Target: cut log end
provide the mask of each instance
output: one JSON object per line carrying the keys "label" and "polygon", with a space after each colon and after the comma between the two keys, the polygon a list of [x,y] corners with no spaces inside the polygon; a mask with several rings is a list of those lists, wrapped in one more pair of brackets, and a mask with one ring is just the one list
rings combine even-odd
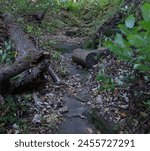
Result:
{"label": "cut log end", "polygon": [[89,54],[88,54],[85,60],[86,65],[88,68],[92,68],[95,64],[98,64],[97,53],[93,52]]}
{"label": "cut log end", "polygon": [[91,68],[95,65],[98,64],[98,56],[103,54],[107,49],[105,48],[99,48],[99,49],[88,51],[89,50],[79,49],[75,49],[72,54],[72,58],[73,62],[74,62],[84,67]]}

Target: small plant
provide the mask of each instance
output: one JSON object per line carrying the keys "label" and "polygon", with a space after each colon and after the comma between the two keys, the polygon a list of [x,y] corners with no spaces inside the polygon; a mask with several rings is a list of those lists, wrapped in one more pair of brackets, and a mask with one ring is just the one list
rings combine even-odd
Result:
{"label": "small plant", "polygon": [[113,80],[114,79],[112,79],[109,77],[103,74],[98,74],[96,78],[97,81],[101,82],[101,86],[99,88],[100,91],[113,91],[114,90],[116,86]]}
{"label": "small plant", "polygon": [[0,130],[2,134],[4,130],[5,132],[5,128],[4,127],[11,124],[11,125],[17,121],[17,117],[16,113],[17,111],[17,107],[12,97],[8,96],[5,100],[5,103],[1,106],[0,119],[0,124],[1,122],[0,126],[1,124],[0,129]]}
{"label": "small plant", "polygon": [[0,49],[0,64],[9,63],[11,63],[15,57],[15,53],[16,52],[12,51],[12,46],[10,41],[7,42],[6,40],[4,43],[4,49]]}
{"label": "small plant", "polygon": [[4,104],[0,104],[1,111],[0,112],[0,133],[7,133],[7,132],[12,125],[15,124],[20,125],[21,120],[22,122],[23,116],[24,114],[28,112],[28,108],[27,101],[29,100],[22,99],[20,103],[19,101],[14,99],[13,97],[9,96],[8,95],[5,99]]}
{"label": "small plant", "polygon": [[150,100],[146,100],[148,101],[143,102],[144,104],[150,108]]}
{"label": "small plant", "polygon": [[45,40],[42,44],[44,49],[48,49],[54,46],[55,44],[56,46],[56,41],[54,40],[47,40],[46,42]]}
{"label": "small plant", "polygon": [[56,52],[53,53],[52,56],[55,60],[60,60],[61,56],[61,52],[56,51]]}
{"label": "small plant", "polygon": [[41,27],[37,26],[36,26],[33,24],[28,24],[26,27],[26,32],[32,35],[33,36],[41,36],[43,33],[43,29]]}
{"label": "small plant", "polygon": [[141,72],[150,72],[150,14],[150,3],[145,3],[142,7],[141,9],[142,11],[143,20],[138,22],[136,25],[136,19],[133,14],[127,17],[124,25],[121,24],[118,26],[121,32],[116,34],[114,41],[110,40],[108,40],[105,42],[105,46],[111,50],[114,54],[118,56],[119,59],[127,61],[133,64],[133,68],[134,70],[138,70]]}
{"label": "small plant", "polygon": [[34,29],[33,26],[29,25],[27,27],[27,31],[28,33],[32,33]]}

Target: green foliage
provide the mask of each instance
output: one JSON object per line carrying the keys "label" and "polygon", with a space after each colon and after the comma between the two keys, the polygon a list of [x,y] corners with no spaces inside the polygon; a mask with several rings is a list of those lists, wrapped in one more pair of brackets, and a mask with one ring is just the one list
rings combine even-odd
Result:
{"label": "green foliage", "polygon": [[34,26],[28,25],[27,26],[27,31],[28,33],[32,33],[34,28],[32,27]]}
{"label": "green foliage", "polygon": [[14,124],[20,124],[21,121],[23,117],[23,114],[27,113],[28,109],[27,101],[30,99],[26,100],[28,99],[21,100],[21,102],[20,102],[16,100],[12,97],[11,96],[7,96],[5,99],[4,104],[0,104],[1,111],[0,112],[0,133],[7,133],[7,131],[10,127],[11,126]]}
{"label": "green foliage", "polygon": [[145,105],[149,107],[150,107],[150,100],[148,100],[144,102]]}
{"label": "green foliage", "polygon": [[52,22],[48,22],[44,21],[43,23],[42,21],[41,27],[44,31],[45,29],[45,32],[47,32],[51,33],[55,31],[55,25],[54,27],[55,21],[51,23]]}
{"label": "green foliage", "polygon": [[91,40],[87,40],[84,44],[84,49],[94,49],[93,42],[93,40],[89,39]]}
{"label": "green foliage", "polygon": [[53,59],[58,60],[58,62],[61,58],[61,52],[56,51],[53,53],[52,54]]}
{"label": "green foliage", "polygon": [[97,81],[101,82],[101,86],[99,88],[100,91],[113,91],[115,88],[116,87],[114,82],[113,79],[112,79],[106,75],[102,74],[98,74],[96,78]]}
{"label": "green foliage", "polygon": [[129,15],[125,21],[126,27],[131,28],[133,28],[135,24],[135,19],[134,15],[130,15],[130,17]]}
{"label": "green foliage", "polygon": [[78,3],[76,3],[72,1],[66,1],[68,2],[64,3],[63,8],[69,11],[75,12],[80,10],[82,8],[79,6],[82,6]]}
{"label": "green foliage", "polygon": [[142,7],[142,9],[141,7],[142,11],[143,17],[145,21],[150,21],[150,4],[149,3],[145,3]]}
{"label": "green foliage", "polygon": [[55,5],[56,9],[57,7],[57,1],[55,0],[40,0],[40,1],[38,0],[34,2],[35,1],[27,0],[12,0],[14,1],[7,0],[3,0],[3,2],[2,2],[4,5],[3,9],[0,11],[5,12],[5,11],[14,12],[15,14],[20,13],[18,14],[26,13],[30,13],[34,12],[34,13],[36,12],[45,10],[48,7],[50,7],[52,11]]}
{"label": "green foliage", "polygon": [[135,25],[135,18],[133,14],[127,17],[127,18],[125,21],[125,25],[120,25],[118,26],[121,32],[121,34],[119,33],[116,34],[114,41],[108,40],[105,42],[105,46],[110,49],[113,53],[119,57],[119,59],[131,62],[132,65],[133,63],[133,69],[138,70],[142,72],[149,72],[150,70],[150,27],[149,29],[150,23],[150,3],[145,3],[142,7],[143,20],[138,22],[136,26]]}
{"label": "green foliage", "polygon": [[48,50],[52,47],[56,45],[56,41],[54,40],[47,40],[46,42],[45,40],[43,44],[42,42],[43,48]]}
{"label": "green foliage", "polygon": [[[32,23],[28,24],[25,26],[25,31],[29,34],[31,35],[29,36],[41,36],[44,32],[44,31],[43,27],[40,27]],[[46,27],[45,30],[46,32]]]}
{"label": "green foliage", "polygon": [[0,64],[9,63],[7,64],[11,63],[15,56],[15,52],[13,51],[12,50],[12,45],[10,41],[5,41],[4,44],[4,49],[1,48],[0,51]]}
{"label": "green foliage", "polygon": [[[10,96],[8,96],[5,100],[5,104],[3,105],[1,109],[2,111],[6,111],[7,112],[3,115],[5,116],[0,117],[0,123],[4,123],[3,122],[12,124],[13,123],[17,120],[16,111],[17,113],[17,107],[12,97]],[[9,115],[8,113],[9,111]]]}

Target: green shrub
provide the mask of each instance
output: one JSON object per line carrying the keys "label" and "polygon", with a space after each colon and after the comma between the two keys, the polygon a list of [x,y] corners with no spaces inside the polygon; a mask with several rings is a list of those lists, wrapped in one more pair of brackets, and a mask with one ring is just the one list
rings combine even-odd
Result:
{"label": "green shrub", "polygon": [[141,8],[142,12],[143,20],[136,23],[136,19],[133,14],[127,17],[125,21],[125,25],[121,24],[118,26],[121,32],[122,33],[117,33],[114,40],[107,40],[104,44],[105,46],[111,50],[114,54],[118,56],[119,59],[127,61],[133,64],[133,69],[138,70],[141,72],[150,72],[150,3],[145,3]]}

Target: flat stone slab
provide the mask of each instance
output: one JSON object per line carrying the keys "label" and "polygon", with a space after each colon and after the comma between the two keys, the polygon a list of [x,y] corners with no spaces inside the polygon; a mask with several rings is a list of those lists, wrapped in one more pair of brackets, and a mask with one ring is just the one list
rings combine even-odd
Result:
{"label": "flat stone slab", "polygon": [[61,124],[59,128],[58,133],[63,134],[86,134],[91,133],[91,131],[89,131],[89,129],[93,131],[92,132],[92,133],[96,133],[96,130],[93,124],[89,121],[88,116],[88,110],[87,106],[84,105],[76,99],[71,97],[65,96],[64,95],[63,100],[66,106],[68,106],[69,109],[67,113],[64,114],[64,120]]}

